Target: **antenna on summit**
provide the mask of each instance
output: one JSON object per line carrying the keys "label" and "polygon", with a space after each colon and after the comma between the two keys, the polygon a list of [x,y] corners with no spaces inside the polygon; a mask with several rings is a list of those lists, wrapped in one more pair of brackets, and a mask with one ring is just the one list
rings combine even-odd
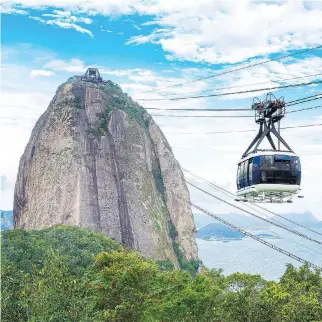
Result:
{"label": "antenna on summit", "polygon": [[91,68],[88,68],[85,74],[82,78],[82,80],[86,81],[95,82],[102,82],[103,80],[99,73],[98,69],[90,67]]}

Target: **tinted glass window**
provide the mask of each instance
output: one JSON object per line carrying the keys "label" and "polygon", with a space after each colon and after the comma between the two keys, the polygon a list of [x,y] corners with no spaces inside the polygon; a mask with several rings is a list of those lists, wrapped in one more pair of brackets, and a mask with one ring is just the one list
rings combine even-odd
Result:
{"label": "tinted glass window", "polygon": [[248,166],[248,160],[247,160],[245,161],[244,162],[244,172],[243,175],[244,173],[244,178],[247,178]]}
{"label": "tinted glass window", "polygon": [[248,173],[249,177],[249,180],[252,181],[252,159],[249,160],[249,166],[248,164],[249,169]]}
{"label": "tinted glass window", "polygon": [[274,167],[274,156],[266,155],[265,156],[261,156],[261,168],[269,168]]}
{"label": "tinted glass window", "polygon": [[292,157],[291,159],[291,163],[292,169],[297,171],[301,171],[301,168],[300,161],[299,157]]}
{"label": "tinted glass window", "polygon": [[241,163],[240,177],[242,177],[244,173],[244,162]]}
{"label": "tinted glass window", "polygon": [[290,161],[288,160],[276,160],[275,163],[275,168],[276,170],[285,171],[290,171]]}
{"label": "tinted glass window", "polygon": [[241,168],[241,164],[238,164],[237,174],[237,178],[241,177],[240,176]]}

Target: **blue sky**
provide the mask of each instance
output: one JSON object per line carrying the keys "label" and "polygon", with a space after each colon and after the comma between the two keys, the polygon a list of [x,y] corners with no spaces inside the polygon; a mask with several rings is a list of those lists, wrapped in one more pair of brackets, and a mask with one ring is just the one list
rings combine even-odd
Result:
{"label": "blue sky", "polygon": [[[12,209],[13,192],[19,159],[28,140],[33,126],[40,114],[46,109],[58,86],[70,76],[83,74],[88,66],[97,66],[104,78],[116,82],[135,99],[146,98],[163,98],[167,94],[187,95],[191,92],[206,90],[218,87],[243,86],[237,90],[254,89],[313,80],[321,80],[321,76],[281,82],[280,79],[308,76],[322,72],[321,49],[276,62],[266,64],[202,81],[150,93],[143,92],[213,74],[214,72],[242,66],[322,44],[322,5],[316,1],[254,1],[250,0],[215,2],[210,0],[194,1],[147,1],[139,0],[105,1],[93,0],[82,3],[72,0],[24,0],[17,2],[6,1],[2,6],[2,54],[1,75],[2,105],[0,109],[0,149],[5,157],[0,162],[0,175],[2,179],[1,209]],[[234,134],[206,136],[199,133],[225,130],[256,129],[253,119],[179,119],[153,116],[165,133],[179,162],[188,169],[235,192],[236,162],[253,137],[253,133],[238,135]],[[285,131],[284,135],[287,141],[302,158],[303,168],[303,192],[306,197],[290,205],[272,206],[272,210],[282,212],[310,210],[322,220],[322,199],[320,194],[322,151],[321,126],[306,129]],[[249,107],[254,96],[264,97],[267,91],[215,98],[172,102],[139,102],[146,107],[175,108],[212,108]],[[285,118],[283,126],[289,126],[322,123],[322,107],[309,111],[291,114]],[[275,96],[284,96],[287,101],[319,93],[322,89],[320,85],[274,91]],[[222,213],[234,211],[191,190],[192,199],[209,209]],[[320,105],[320,100],[298,105],[294,109]],[[169,134],[192,131],[195,135]]]}

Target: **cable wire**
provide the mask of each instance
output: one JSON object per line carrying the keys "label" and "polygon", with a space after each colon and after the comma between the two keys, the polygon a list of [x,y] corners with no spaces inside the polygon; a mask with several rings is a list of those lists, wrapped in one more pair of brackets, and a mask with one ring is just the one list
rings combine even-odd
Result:
{"label": "cable wire", "polygon": [[[199,177],[188,170],[185,170],[184,168],[184,170],[200,180],[205,182],[210,186],[220,191],[227,196],[232,197],[232,196],[235,197],[233,194],[226,190],[218,186],[218,188],[212,186],[210,182],[209,183],[204,179],[200,177]],[[309,250],[315,253],[316,254],[322,255],[322,253],[314,249],[300,243],[299,243],[296,241],[288,239],[288,241],[301,247]],[[267,215],[257,209],[254,208],[247,204],[242,205],[245,206],[251,209],[264,216],[267,218]],[[269,218],[273,221],[279,224],[283,224],[273,218]],[[284,237],[274,232],[275,235],[283,239],[285,239]],[[263,210],[266,210],[264,209],[266,208],[262,207]],[[254,204],[254,206],[259,206],[255,204]]]}
{"label": "cable wire", "polygon": [[322,83],[322,81],[314,81],[310,82],[304,83],[293,84],[278,86],[267,88],[256,89],[243,91],[236,92],[222,93],[205,95],[191,96],[184,97],[166,98],[157,98],[153,99],[149,98],[141,98],[143,99],[138,98],[135,100],[142,101],[173,101],[180,100],[195,99],[213,97],[223,96],[241,94],[255,92],[270,90],[287,88],[303,86],[307,86]]}
{"label": "cable wire", "polygon": [[[254,118],[254,116],[252,115],[230,115],[232,116],[226,115],[177,115],[157,114],[151,114],[151,116],[171,117],[182,118],[250,118],[250,117]],[[322,105],[317,105],[319,106],[316,106],[290,111],[285,112],[285,114],[287,114],[299,112],[303,111],[308,110],[316,109],[322,107]]]}
{"label": "cable wire", "polygon": [[191,206],[192,206],[207,215],[214,218],[220,222],[230,227],[235,230],[236,230],[249,237],[256,240],[265,245],[271,248],[280,252],[289,257],[302,263],[307,263],[312,267],[318,270],[321,270],[322,268],[294,254],[284,250],[283,249],[268,242],[264,240],[259,237],[252,234],[234,225],[202,208],[193,203],[190,202]]}
{"label": "cable wire", "polygon": [[299,112],[309,110],[316,109],[322,107],[322,105],[317,105],[319,106],[315,106],[306,108],[298,109],[299,110],[288,111],[284,113],[287,114]]}
{"label": "cable wire", "polygon": [[254,111],[250,108],[230,108],[212,109],[207,109],[189,108],[173,108],[169,109],[157,108],[144,108],[147,110],[154,110],[171,111],[216,111],[214,112],[219,111]]}
{"label": "cable wire", "polygon": [[[298,101],[299,102],[297,102],[286,104],[286,107],[292,106],[305,103],[316,100],[322,99],[322,96],[314,98]],[[321,93],[320,95],[322,95]]]}
{"label": "cable wire", "polygon": [[322,93],[318,93],[320,94],[317,94],[309,96],[302,98],[297,99],[295,100],[289,101],[285,104],[288,104],[300,101],[307,99],[308,99],[322,95]]}
{"label": "cable wire", "polygon": [[[207,184],[207,185],[223,192],[224,194],[229,195],[234,198],[238,197],[233,193],[203,178],[184,168],[181,168],[185,171],[194,177]],[[300,227],[308,230],[321,236],[322,236],[322,234],[317,231],[303,225],[271,211],[267,209],[266,208],[256,204],[253,204],[253,206],[257,207],[274,215],[283,219]],[[247,204],[244,205],[247,206],[247,207],[260,213],[264,215],[264,214],[255,209],[251,206]]]}
{"label": "cable wire", "polygon": [[322,242],[319,241],[303,234],[294,230],[293,229],[283,225],[284,224],[278,224],[273,222],[273,221],[266,218],[263,218],[251,212],[233,204],[223,199],[212,194],[197,186],[193,184],[186,180],[187,184],[188,184],[208,195],[231,206],[236,208],[253,216],[278,227],[288,231],[294,234],[311,241],[320,245],[322,245]]}
{"label": "cable wire", "polygon": [[[164,134],[173,135],[181,134],[188,135],[201,135],[220,134],[237,133],[254,132],[259,130],[238,130],[236,131],[227,131],[209,132],[199,132],[201,133],[195,132],[178,132],[170,133],[165,132]],[[322,122],[318,124],[301,125],[295,126],[281,127],[281,129],[289,129],[302,128],[311,127],[322,126]]]}
{"label": "cable wire", "polygon": [[[152,110],[171,111],[208,111],[212,112],[221,111],[219,112],[226,111],[253,111],[253,109],[249,108],[229,108],[209,109],[189,108],[169,108],[171,109],[165,108],[161,108],[149,107],[144,108],[147,110]],[[285,103],[286,106],[290,106],[293,105],[292,103],[305,100],[310,101],[307,99],[310,99],[314,97],[321,96],[322,94],[322,93],[314,95],[305,97],[291,101]]]}
{"label": "cable wire", "polygon": [[158,91],[162,89],[176,87],[204,80],[223,75],[241,70],[247,69],[256,66],[268,63],[274,61],[278,61],[282,59],[294,56],[300,54],[318,49],[322,47],[322,45],[318,45],[318,46],[294,52],[294,53],[289,54],[275,58],[269,59],[268,60],[252,64],[226,71],[217,73],[214,74],[209,76],[198,78],[194,80],[189,81],[163,87],[143,92],[143,93],[152,92]]}
{"label": "cable wire", "polygon": [[181,118],[254,118],[254,116],[252,115],[214,115],[175,115],[157,114],[149,114],[152,116],[170,117]]}
{"label": "cable wire", "polygon": [[291,80],[300,79],[311,77],[322,76],[322,73],[321,73],[316,74],[289,78],[276,80],[277,81],[272,80],[264,82],[260,82],[249,84],[241,85],[216,88],[205,90],[197,91],[186,93],[175,93],[163,94],[166,95],[172,95],[170,96],[177,95],[188,94],[203,93],[208,92],[221,90],[228,89],[245,87],[263,84],[267,84],[272,82],[276,82],[278,83]]}

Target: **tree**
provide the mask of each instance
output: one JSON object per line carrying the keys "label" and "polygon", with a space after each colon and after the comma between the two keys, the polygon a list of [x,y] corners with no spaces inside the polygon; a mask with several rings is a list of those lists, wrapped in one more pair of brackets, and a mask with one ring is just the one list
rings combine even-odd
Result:
{"label": "tree", "polygon": [[247,322],[262,321],[257,319],[258,313],[257,315],[256,306],[258,301],[258,297],[261,291],[266,286],[266,281],[262,279],[259,275],[255,275],[240,273],[235,273],[227,277],[227,285],[225,292],[225,297],[223,303],[223,309],[222,313],[227,321],[242,322]]}
{"label": "tree", "polygon": [[44,264],[43,268],[39,269],[34,265],[32,273],[25,276],[25,286],[22,291],[22,297],[21,301],[27,312],[28,321],[53,321],[57,322],[64,321],[79,321],[82,316],[82,308],[84,305],[83,301],[86,297],[86,293],[81,280],[74,279],[69,270],[64,262],[64,258],[56,251],[49,249],[47,252],[47,258]]}
{"label": "tree", "polygon": [[87,285],[91,290],[88,309],[95,318],[95,321],[141,321],[143,315],[146,308],[146,300],[158,292],[158,280],[159,266],[155,263],[151,261],[143,260],[140,254],[134,251],[130,252],[125,250],[119,252],[113,251],[108,253],[104,252],[98,255],[96,259],[95,267],[92,274],[92,281]]}

